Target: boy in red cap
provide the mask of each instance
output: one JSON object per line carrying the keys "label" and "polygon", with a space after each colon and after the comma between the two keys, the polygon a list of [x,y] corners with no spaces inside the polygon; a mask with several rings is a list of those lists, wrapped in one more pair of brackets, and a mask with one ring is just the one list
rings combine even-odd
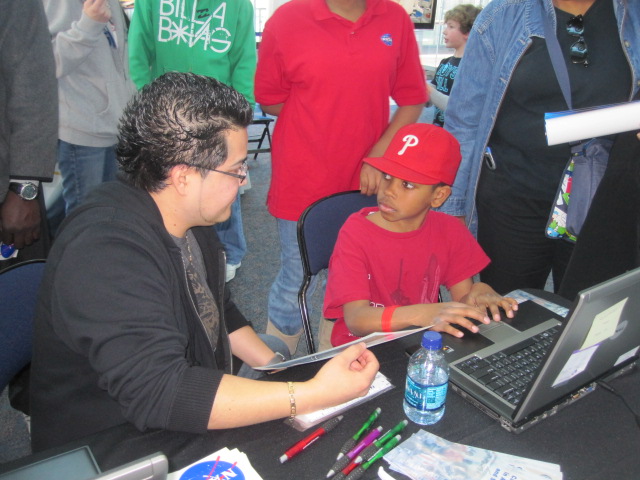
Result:
{"label": "boy in red cap", "polygon": [[[453,136],[443,129],[429,124],[413,124],[400,128],[382,157],[363,160],[384,173],[377,195],[378,207],[365,208],[350,217],[341,229],[330,263],[324,306],[324,317],[336,320],[330,340],[335,347],[376,331],[394,331],[412,327],[432,326],[433,330],[449,333],[459,338],[464,335],[454,324],[476,333],[479,329],[470,319],[489,324],[488,310],[495,320],[500,320],[499,307],[503,308],[509,318],[513,317],[518,302],[510,298],[500,296],[487,284],[473,282],[472,277],[491,262],[463,223],[456,218],[431,209],[441,206],[449,196],[461,158],[459,144]],[[441,284],[449,290],[453,301],[437,303]]]}

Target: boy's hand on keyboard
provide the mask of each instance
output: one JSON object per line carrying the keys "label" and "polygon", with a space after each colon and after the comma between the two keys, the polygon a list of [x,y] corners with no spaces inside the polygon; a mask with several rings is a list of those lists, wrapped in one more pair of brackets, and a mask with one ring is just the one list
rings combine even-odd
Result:
{"label": "boy's hand on keyboard", "polygon": [[458,302],[445,302],[443,303],[431,304],[427,306],[433,309],[437,309],[431,317],[433,320],[432,330],[447,333],[459,338],[463,337],[465,334],[454,326],[459,326],[464,328],[471,332],[476,333],[478,332],[477,322],[488,324],[491,320],[487,315],[484,309]]}
{"label": "boy's hand on keyboard", "polygon": [[473,284],[472,288],[466,296],[460,300],[469,305],[475,306],[488,311],[494,321],[501,321],[500,308],[508,318],[513,318],[518,308],[518,304],[515,299],[508,297],[504,297],[500,295],[488,285],[482,282],[478,282]]}

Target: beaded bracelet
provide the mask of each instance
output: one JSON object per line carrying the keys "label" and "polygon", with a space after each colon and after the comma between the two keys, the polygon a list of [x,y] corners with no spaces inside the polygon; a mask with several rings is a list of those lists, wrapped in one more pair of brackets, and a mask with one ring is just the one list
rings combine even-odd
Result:
{"label": "beaded bracelet", "polygon": [[290,413],[289,420],[291,424],[293,424],[296,414],[296,404],[295,395],[294,397],[295,392],[294,383],[292,382],[287,382],[289,395],[290,407]]}
{"label": "beaded bracelet", "polygon": [[381,325],[381,330],[384,332],[392,332],[391,326],[391,322],[393,313],[398,306],[394,304],[394,306],[385,307],[382,314]]}

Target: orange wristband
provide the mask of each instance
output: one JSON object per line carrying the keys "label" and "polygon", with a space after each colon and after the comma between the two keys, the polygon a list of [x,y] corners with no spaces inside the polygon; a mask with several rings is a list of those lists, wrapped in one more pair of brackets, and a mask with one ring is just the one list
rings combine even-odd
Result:
{"label": "orange wristband", "polygon": [[393,313],[398,306],[394,304],[394,306],[385,307],[382,315],[381,324],[381,328],[383,332],[391,332],[391,322]]}

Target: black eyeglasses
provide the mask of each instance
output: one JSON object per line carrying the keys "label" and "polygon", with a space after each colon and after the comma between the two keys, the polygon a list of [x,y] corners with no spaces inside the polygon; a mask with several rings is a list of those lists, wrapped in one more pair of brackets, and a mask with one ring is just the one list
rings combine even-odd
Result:
{"label": "black eyeglasses", "polygon": [[567,33],[574,37],[578,37],[577,41],[572,44],[570,48],[570,55],[571,61],[575,64],[581,64],[586,67],[589,65],[587,57],[588,49],[583,36],[584,30],[584,19],[582,15],[577,15],[569,19],[566,25]]}
{"label": "black eyeglasses", "polygon": [[235,173],[214,169],[194,165],[185,163],[187,166],[215,172],[230,176],[239,179],[243,183],[247,177],[248,167],[245,159],[239,168],[240,173]]}
{"label": "black eyeglasses", "polygon": [[241,164],[239,171],[242,172],[238,174],[230,172],[223,171],[215,169],[208,169],[208,170],[226,175],[236,178],[240,179],[241,182],[244,182],[247,176],[248,168],[248,166],[245,159],[245,161]]}

